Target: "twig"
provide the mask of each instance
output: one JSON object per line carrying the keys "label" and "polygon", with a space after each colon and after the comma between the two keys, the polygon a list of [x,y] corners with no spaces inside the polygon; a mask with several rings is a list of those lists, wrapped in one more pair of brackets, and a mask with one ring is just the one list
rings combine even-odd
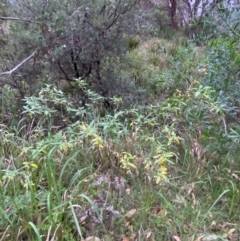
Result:
{"label": "twig", "polygon": [[227,131],[227,127],[225,118],[223,116],[222,118],[224,126],[225,135],[228,135]]}
{"label": "twig", "polygon": [[25,59],[12,69],[9,71],[5,71],[7,72],[0,73],[0,76],[6,75],[10,75],[19,68],[26,62],[34,56],[36,52],[36,49],[32,54]]}

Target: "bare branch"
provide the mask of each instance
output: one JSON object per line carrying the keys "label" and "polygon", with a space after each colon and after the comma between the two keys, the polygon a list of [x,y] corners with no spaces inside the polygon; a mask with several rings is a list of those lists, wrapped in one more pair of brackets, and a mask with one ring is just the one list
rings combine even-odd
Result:
{"label": "bare branch", "polygon": [[7,20],[10,21],[15,21],[28,22],[37,24],[42,25],[40,22],[38,22],[28,19],[22,19],[14,17],[6,17],[0,16],[0,20],[7,21]]}
{"label": "bare branch", "polygon": [[11,70],[6,72],[0,73],[0,76],[6,75],[10,75],[19,68],[26,62],[34,56],[36,52],[36,49],[32,54],[25,59],[12,69]]}

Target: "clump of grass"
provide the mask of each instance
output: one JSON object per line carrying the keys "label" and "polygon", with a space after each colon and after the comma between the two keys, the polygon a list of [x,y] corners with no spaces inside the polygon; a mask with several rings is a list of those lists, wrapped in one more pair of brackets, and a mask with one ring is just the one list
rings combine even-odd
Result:
{"label": "clump of grass", "polygon": [[128,49],[130,51],[131,51],[139,47],[141,41],[139,37],[135,36],[130,36],[127,41]]}

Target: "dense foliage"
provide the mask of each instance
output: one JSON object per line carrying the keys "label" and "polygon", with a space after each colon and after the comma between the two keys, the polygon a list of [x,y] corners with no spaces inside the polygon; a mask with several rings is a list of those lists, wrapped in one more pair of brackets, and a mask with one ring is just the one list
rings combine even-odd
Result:
{"label": "dense foliage", "polygon": [[[168,1],[135,1],[110,0],[80,1],[73,0],[59,1],[22,0],[18,1],[4,1],[0,5],[0,71],[0,105],[0,240],[102,240],[106,241],[115,240],[194,240],[198,241],[217,240],[240,240],[239,200],[240,180],[239,166],[240,160],[240,107],[239,98],[240,28],[238,22],[239,6],[233,1],[202,1],[203,9],[198,0],[189,6],[190,1],[169,1],[172,5],[167,5]],[[187,13],[183,11],[185,5],[189,7]]]}

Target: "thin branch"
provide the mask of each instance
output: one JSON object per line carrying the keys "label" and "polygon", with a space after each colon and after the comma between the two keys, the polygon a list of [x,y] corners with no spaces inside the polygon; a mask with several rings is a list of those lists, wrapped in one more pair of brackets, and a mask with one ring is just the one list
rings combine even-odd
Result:
{"label": "thin branch", "polygon": [[9,71],[5,71],[7,72],[0,73],[0,76],[6,75],[10,75],[19,68],[26,62],[34,56],[36,52],[36,49],[32,54],[25,59],[12,69]]}
{"label": "thin branch", "polygon": [[79,7],[67,18],[71,19],[78,11],[82,9],[82,6]]}
{"label": "thin branch", "polygon": [[58,60],[58,64],[60,69],[63,73],[67,81],[72,81],[72,79],[70,79],[64,70],[61,64],[59,58]]}
{"label": "thin branch", "polygon": [[14,17],[6,17],[0,16],[0,20],[7,21],[7,20],[10,21],[15,21],[28,22],[37,24],[42,25],[40,22],[38,22],[28,19],[22,19]]}

